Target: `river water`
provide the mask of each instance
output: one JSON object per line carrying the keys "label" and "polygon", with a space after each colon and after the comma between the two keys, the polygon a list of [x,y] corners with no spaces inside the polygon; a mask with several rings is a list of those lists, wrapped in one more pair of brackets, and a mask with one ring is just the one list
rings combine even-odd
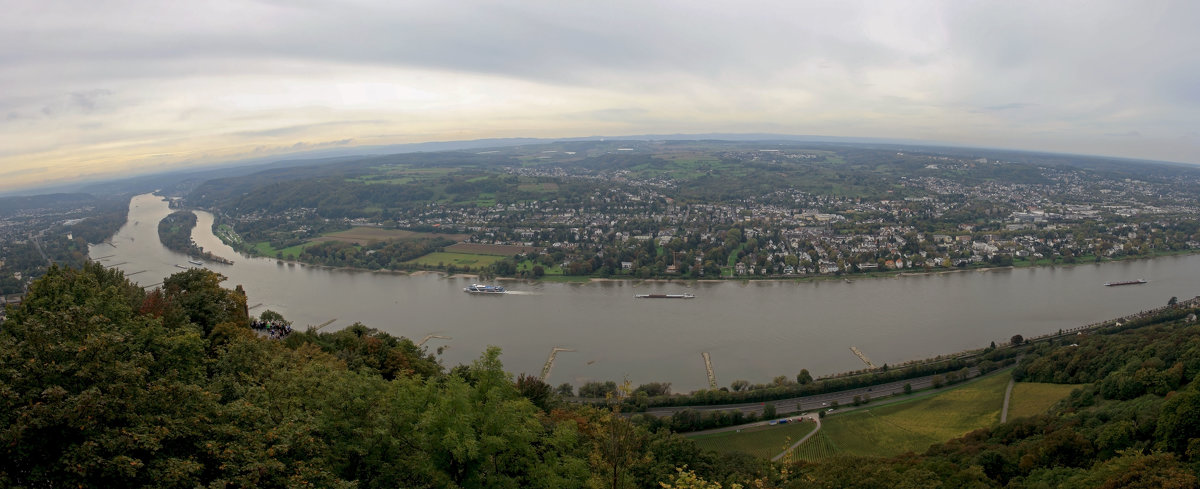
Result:
{"label": "river water", "polygon": [[[1165,305],[1170,297],[1189,298],[1200,294],[1200,255],[1048,268],[960,272],[846,281],[654,282],[612,281],[581,284],[504,282],[513,293],[502,296],[478,296],[461,291],[474,280],[430,273],[409,275],[312,267],[238,255],[211,233],[212,215],[198,211],[199,221],[192,238],[204,249],[235,261],[233,265],[205,264],[228,278],[224,287],[245,286],[252,315],[270,309],[281,313],[297,326],[329,324],[322,331],[336,330],[357,322],[418,341],[429,335],[441,335],[425,344],[431,351],[444,346],[440,359],[448,366],[472,361],[489,345],[500,346],[506,370],[538,375],[553,347],[576,349],[558,354],[548,382],[580,385],[587,380],[631,380],[635,385],[653,381],[671,382],[675,391],[687,391],[708,385],[701,352],[709,352],[719,386],[742,378],[758,384],[779,375],[793,376],[805,367],[815,376],[865,367],[848,347],[855,346],[879,366],[1002,343],[1015,334],[1034,336]],[[91,246],[91,258],[122,270],[141,285],[152,285],[190,265],[186,256],[163,248],[157,237],[157,222],[171,212],[164,200],[149,194],[132,198],[128,222],[109,243]],[[690,300],[634,300],[635,293],[687,293],[697,296]],[[1103,287],[1104,281],[1147,279],[1147,285]]]}

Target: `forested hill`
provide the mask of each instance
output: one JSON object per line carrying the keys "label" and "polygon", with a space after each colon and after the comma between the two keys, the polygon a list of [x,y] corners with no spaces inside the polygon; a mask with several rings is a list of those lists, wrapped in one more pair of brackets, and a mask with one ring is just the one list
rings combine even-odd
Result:
{"label": "forested hill", "polygon": [[705,487],[826,488],[1079,487],[1196,488],[1200,454],[1200,324],[1186,319],[1196,311],[1194,302],[1087,336],[1027,346],[1017,377],[1083,385],[1050,415],[1015,420],[931,447],[927,452],[888,459],[852,458],[785,466],[750,457],[700,451],[693,443],[667,431],[650,433],[605,409],[565,404],[537,378],[506,374],[494,347],[471,364],[446,369],[415,344],[357,325],[334,334],[296,333],[279,342],[251,331],[244,292],[220,287],[222,276],[197,268],[168,277],[161,288],[148,293],[116,272],[93,264],[77,270],[52,267],[0,326],[0,487],[491,487],[598,488]]}

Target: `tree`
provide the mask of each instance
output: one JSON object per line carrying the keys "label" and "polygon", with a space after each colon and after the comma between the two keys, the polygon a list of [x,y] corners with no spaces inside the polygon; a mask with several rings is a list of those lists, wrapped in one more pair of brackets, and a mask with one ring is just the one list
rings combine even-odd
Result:
{"label": "tree", "polygon": [[660,382],[654,382],[640,385],[634,390],[635,393],[642,392],[651,397],[658,396],[663,396],[670,395],[670,389],[671,383],[667,382],[666,383]]}
{"label": "tree", "polygon": [[1013,346],[1017,346],[1022,344],[1024,343],[1024,339],[1022,335],[1018,334],[1011,336],[1010,342]]}
{"label": "tree", "polygon": [[1167,304],[1168,306],[1172,307],[1176,306],[1178,302],[1178,298],[1176,296],[1172,296],[1169,300]]}
{"label": "tree", "polygon": [[557,387],[556,391],[560,396],[565,397],[574,397],[574,387],[569,383],[564,382]]}
{"label": "tree", "polygon": [[763,407],[763,419],[769,418],[773,418],[777,415],[774,403],[768,402]]}
{"label": "tree", "polygon": [[524,397],[536,406],[545,411],[549,411],[554,402],[551,386],[542,381],[537,377],[523,373],[519,375],[516,382],[516,386],[522,397]]}
{"label": "tree", "polygon": [[1176,394],[1163,403],[1158,420],[1155,438],[1159,440],[1160,447],[1180,455],[1185,455],[1189,444],[1189,440],[1200,437],[1200,393],[1193,388]]}
{"label": "tree", "polygon": [[806,385],[812,383],[813,379],[811,375],[807,369],[802,369],[797,376],[796,380],[798,384],[802,385]]}
{"label": "tree", "polygon": [[604,398],[609,395],[617,393],[617,384],[613,381],[601,382],[593,381],[586,383],[579,388],[578,392],[580,397],[593,398]]}
{"label": "tree", "polygon": [[903,390],[905,394],[911,394],[913,389],[910,383],[905,383],[903,387]]}
{"label": "tree", "polygon": [[732,382],[730,386],[731,390],[735,392],[739,392],[748,388],[750,384],[747,380],[743,380],[739,379]]}

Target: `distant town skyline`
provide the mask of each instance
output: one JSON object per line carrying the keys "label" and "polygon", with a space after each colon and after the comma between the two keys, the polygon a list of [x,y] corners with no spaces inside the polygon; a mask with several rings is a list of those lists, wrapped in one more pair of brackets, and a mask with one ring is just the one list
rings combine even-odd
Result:
{"label": "distant town skyline", "polygon": [[124,0],[116,2],[0,0],[0,140],[0,190],[144,173],[321,148],[511,137],[553,138],[635,134],[760,133],[906,139],[988,147],[1200,163],[1200,36],[1191,24],[1200,16],[1200,4],[1185,1],[1017,2],[608,2],[601,4],[532,1],[511,3],[227,0],[188,3]]}

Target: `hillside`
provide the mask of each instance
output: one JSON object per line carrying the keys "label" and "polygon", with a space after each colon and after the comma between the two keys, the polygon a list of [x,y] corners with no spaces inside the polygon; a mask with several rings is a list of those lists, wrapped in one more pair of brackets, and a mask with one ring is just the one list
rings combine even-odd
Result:
{"label": "hillside", "polygon": [[1178,308],[1075,340],[1030,344],[1014,375],[1030,380],[1086,384],[1049,415],[1018,419],[934,446],[924,453],[888,458],[845,458],[786,466],[745,455],[712,453],[666,430],[649,433],[607,410],[563,403],[550,387],[528,376],[505,373],[498,348],[488,349],[472,364],[446,368],[408,339],[390,337],[359,324],[336,333],[303,332],[275,341],[252,332],[243,292],[220,287],[223,276],[197,268],[168,277],[161,288],[146,292],[117,273],[93,264],[77,270],[52,267],[0,326],[0,486],[9,487],[646,487],[702,487],[700,481],[767,487],[1196,487],[1196,449],[1200,444],[1200,393],[1194,380],[1200,369],[1200,325],[1187,319],[1196,307]]}

